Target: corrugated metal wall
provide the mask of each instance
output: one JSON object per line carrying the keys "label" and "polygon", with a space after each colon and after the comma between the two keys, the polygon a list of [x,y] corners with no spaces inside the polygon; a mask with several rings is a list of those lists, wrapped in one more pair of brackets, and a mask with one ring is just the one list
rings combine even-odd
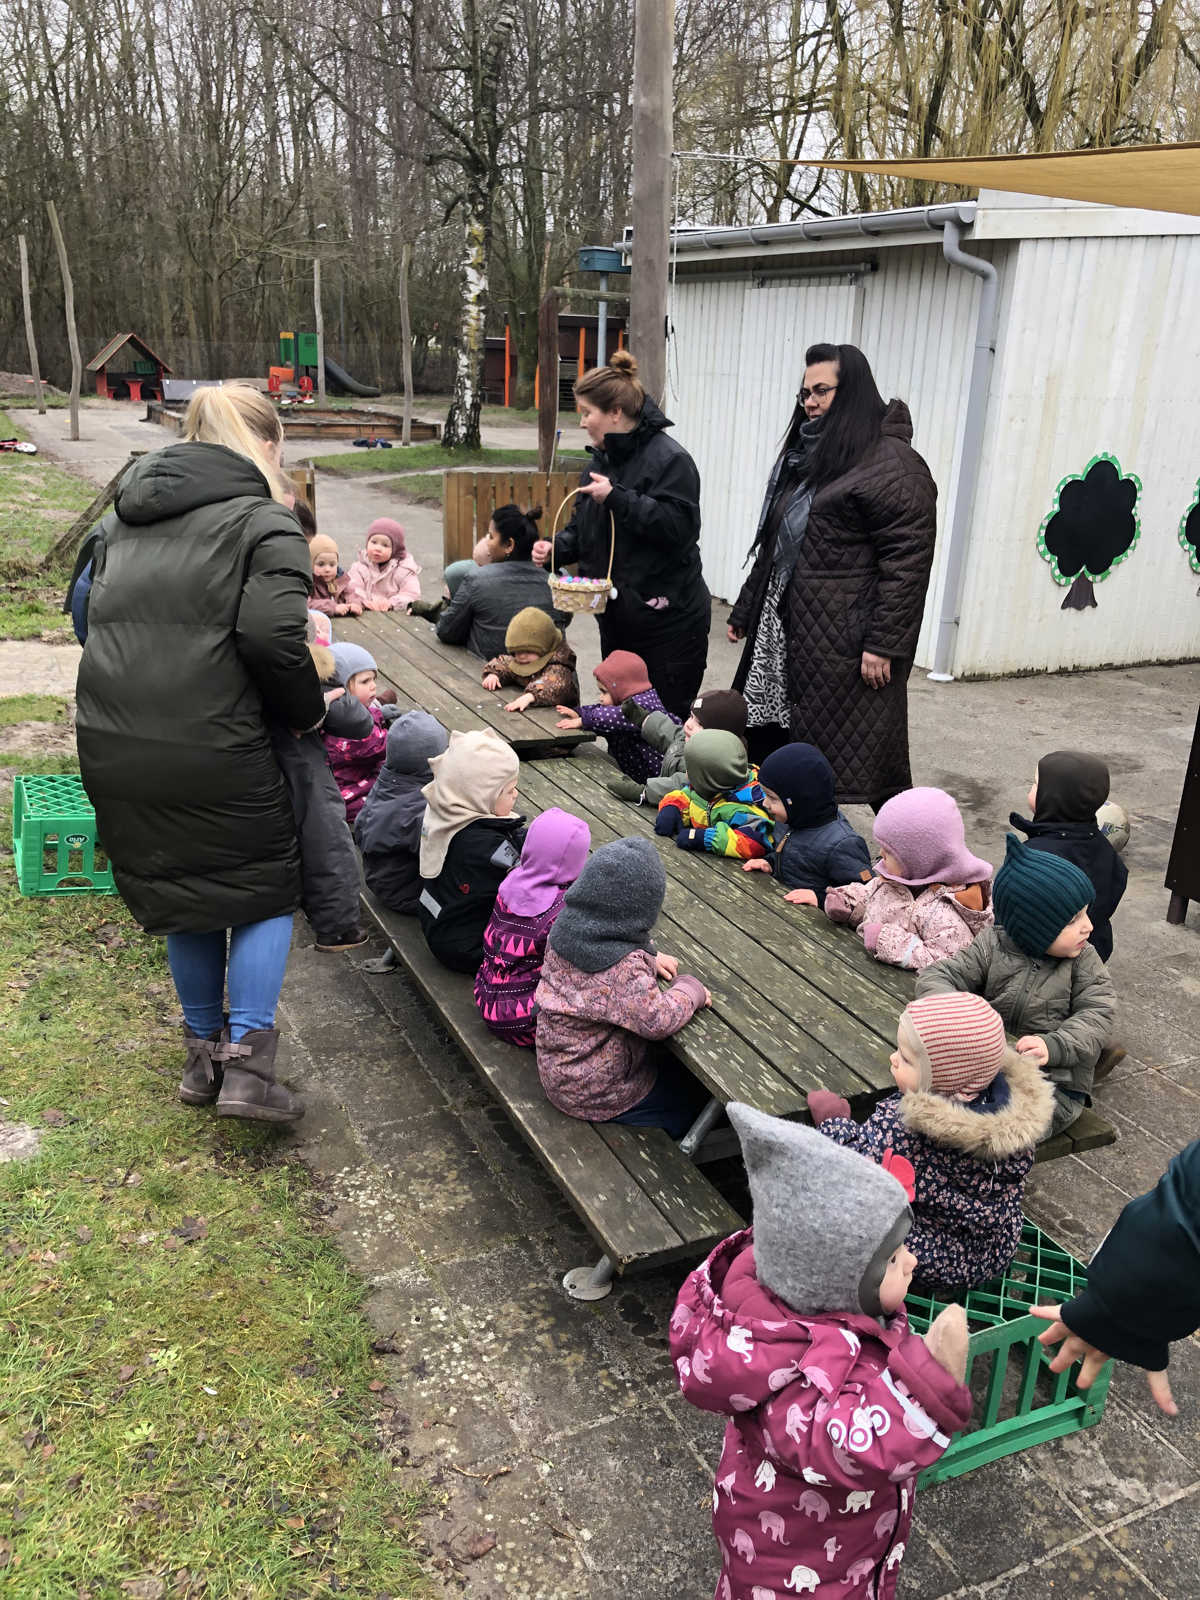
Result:
{"label": "corrugated metal wall", "polygon": [[[955,667],[960,676],[1173,659],[1200,654],[1200,606],[1196,580],[1178,543],[1179,522],[1194,497],[1200,464],[1200,236],[1159,236],[1022,240],[1010,272],[993,384]],[[1066,589],[1056,585],[1036,546],[1039,526],[1054,506],[1058,484],[1102,451],[1117,456],[1124,471],[1142,479],[1140,543],[1109,577],[1095,585],[1097,609],[1061,611]]]}
{"label": "corrugated metal wall", "polygon": [[734,600],[745,575],[745,557],[753,538],[768,474],[796,399],[806,346],[820,340],[847,341],[854,317],[855,288],[845,276],[798,280],[775,279],[758,288],[746,275],[734,279],[679,276],[670,301],[673,336],[669,345],[667,410],[676,423],[674,434],[698,462],[702,485],[702,553],[706,580],[717,597]]}

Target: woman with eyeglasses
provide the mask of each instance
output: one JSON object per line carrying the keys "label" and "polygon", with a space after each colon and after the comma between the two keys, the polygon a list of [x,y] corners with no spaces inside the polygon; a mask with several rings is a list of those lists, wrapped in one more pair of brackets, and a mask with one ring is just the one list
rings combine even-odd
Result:
{"label": "woman with eyeglasses", "polygon": [[811,743],[823,752],[837,775],[839,803],[881,803],[911,785],[907,722],[907,683],[923,611],[935,539],[936,488],[926,463],[911,447],[911,415],[902,400],[883,401],[863,352],[851,345],[821,344],[808,348],[804,378],[779,456],[771,473],[751,554],[752,567],[729,617],[728,637],[746,643],[733,685],[748,701],[748,748],[756,762],[789,739]]}

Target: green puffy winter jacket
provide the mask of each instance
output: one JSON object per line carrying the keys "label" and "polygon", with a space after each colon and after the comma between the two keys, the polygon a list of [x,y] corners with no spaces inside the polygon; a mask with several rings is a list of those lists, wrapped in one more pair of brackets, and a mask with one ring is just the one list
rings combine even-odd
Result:
{"label": "green puffy winter jacket", "polygon": [[999,926],[984,927],[964,950],[917,973],[916,998],[935,993],[966,991],[982,995],[1000,1015],[1013,1036],[1037,1035],[1045,1039],[1049,1058],[1044,1073],[1056,1086],[1090,1094],[1095,1059],[1108,1042],[1115,1014],[1115,991],[1102,959],[1090,944],[1074,960],[1043,957],[1036,960],[1025,954]]}
{"label": "green puffy winter jacket", "polygon": [[265,478],[247,458],[220,445],[186,441],[149,454],[129,469],[105,527],[89,604],[88,633],[77,685],[77,738],[83,781],[96,810],[98,836],[111,859],[118,888],[134,917],[152,934],[213,931],[288,913],[299,903],[299,856],[293,815],[265,722],[269,716],[296,730],[314,727],[324,714],[323,693],[305,641],[306,603],[312,585],[308,550],[292,513],[271,499]]}

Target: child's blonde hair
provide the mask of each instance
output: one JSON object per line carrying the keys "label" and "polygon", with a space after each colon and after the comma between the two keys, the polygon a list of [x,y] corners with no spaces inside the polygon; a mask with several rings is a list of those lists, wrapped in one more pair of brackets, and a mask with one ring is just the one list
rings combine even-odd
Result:
{"label": "child's blonde hair", "polygon": [[183,436],[187,440],[222,445],[248,458],[260,471],[267,482],[273,499],[287,505],[293,492],[265,447],[279,443],[284,435],[280,419],[271,401],[247,384],[228,384],[218,388],[200,388],[194,392],[185,414]]}

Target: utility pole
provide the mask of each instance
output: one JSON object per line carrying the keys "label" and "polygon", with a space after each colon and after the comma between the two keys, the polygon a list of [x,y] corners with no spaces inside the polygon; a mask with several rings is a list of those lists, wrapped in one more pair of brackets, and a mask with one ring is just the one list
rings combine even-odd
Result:
{"label": "utility pole", "polygon": [[319,402],[324,407],[326,399],[324,332],[321,289],[321,266],[319,254],[314,253],[313,268],[313,289],[316,339],[317,345],[317,391]]}
{"label": "utility pole", "polygon": [[21,233],[18,238],[20,273],[24,319],[30,367],[39,414],[45,414],[46,406],[41,378],[32,311],[30,283],[26,237]]}
{"label": "utility pole", "polygon": [[64,290],[66,326],[71,359],[70,420],[69,439],[79,441],[79,404],[82,369],[75,315],[73,284],[64,237],[54,201],[46,201],[47,211],[59,261]]}
{"label": "utility pole", "polygon": [[666,328],[669,255],[673,95],[674,0],[635,0],[633,127],[632,254],[630,347],[639,361],[641,382],[656,401],[664,399],[666,372]]}

